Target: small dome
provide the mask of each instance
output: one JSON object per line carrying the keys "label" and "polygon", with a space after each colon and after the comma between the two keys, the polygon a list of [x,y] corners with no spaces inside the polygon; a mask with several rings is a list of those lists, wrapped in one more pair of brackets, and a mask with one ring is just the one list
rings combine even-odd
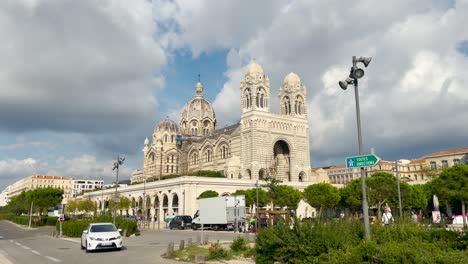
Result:
{"label": "small dome", "polygon": [[203,96],[203,86],[201,82],[199,81],[198,81],[195,87],[196,89],[194,90],[196,90],[195,94],[197,98],[202,98]]}
{"label": "small dome", "polygon": [[149,145],[149,140],[147,136],[144,141],[144,145],[146,146]]}
{"label": "small dome", "polygon": [[284,84],[301,84],[301,82],[300,78],[296,73],[292,72],[290,72],[284,79]]}
{"label": "small dome", "polygon": [[248,66],[247,70],[246,75],[263,75],[264,73],[263,68],[258,64],[254,61]]}
{"label": "small dome", "polygon": [[173,121],[166,117],[166,119],[158,124],[155,129],[155,132],[167,131],[172,132],[178,132],[179,130],[178,125]]}

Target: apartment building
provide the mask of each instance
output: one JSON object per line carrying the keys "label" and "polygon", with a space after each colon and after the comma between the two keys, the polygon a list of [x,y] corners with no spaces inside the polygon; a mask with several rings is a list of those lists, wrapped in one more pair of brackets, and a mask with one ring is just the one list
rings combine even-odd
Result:
{"label": "apartment building", "polygon": [[26,191],[38,188],[49,188],[47,187],[61,189],[64,191],[64,198],[70,197],[71,193],[72,185],[72,181],[70,178],[62,176],[37,175],[36,175],[33,175],[22,179],[16,182],[9,186],[8,197],[12,197],[17,195],[24,191]]}
{"label": "apartment building", "polygon": [[[393,161],[382,160],[375,166],[367,168],[367,175],[377,172],[386,172],[394,174],[398,173],[401,180],[409,183],[410,184],[423,184],[429,181],[435,176],[444,168],[458,164],[468,164],[468,148],[459,148],[453,149],[439,151],[428,154],[420,158],[412,160],[402,159],[398,160],[397,162]],[[325,170],[328,176],[329,183],[334,184],[347,184],[351,181],[361,177],[361,173],[359,168],[350,169],[343,165],[336,166],[331,166],[320,168]]]}
{"label": "apartment building", "polygon": [[82,180],[72,180],[72,185],[73,187],[71,191],[71,197],[75,197],[79,195],[83,192],[95,190],[100,189],[103,187],[104,181],[102,180],[84,180],[80,179]]}

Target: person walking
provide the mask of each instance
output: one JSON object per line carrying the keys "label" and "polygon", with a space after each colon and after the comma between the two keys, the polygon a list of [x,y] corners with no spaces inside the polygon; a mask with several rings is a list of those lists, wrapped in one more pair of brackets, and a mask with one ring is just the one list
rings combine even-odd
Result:
{"label": "person walking", "polygon": [[411,218],[413,222],[417,223],[418,221],[418,217],[414,211],[411,211]]}
{"label": "person walking", "polygon": [[388,207],[387,206],[384,210],[384,213],[382,217],[382,221],[384,225],[387,225],[394,222],[394,219]]}

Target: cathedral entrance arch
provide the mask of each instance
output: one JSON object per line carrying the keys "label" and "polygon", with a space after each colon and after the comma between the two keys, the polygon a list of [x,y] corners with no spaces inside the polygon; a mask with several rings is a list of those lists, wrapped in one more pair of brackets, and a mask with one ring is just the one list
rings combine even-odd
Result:
{"label": "cathedral entrance arch", "polygon": [[286,179],[291,182],[290,171],[290,148],[287,142],[283,140],[277,140],[273,147],[273,153],[274,153],[272,165],[273,173],[276,178],[279,178]]}
{"label": "cathedral entrance arch", "polygon": [[258,174],[258,178],[259,180],[263,180],[266,176],[265,170],[264,169],[260,169]]}
{"label": "cathedral entrance arch", "polygon": [[172,211],[177,214],[178,214],[179,203],[179,199],[177,194],[175,192],[172,198]]}

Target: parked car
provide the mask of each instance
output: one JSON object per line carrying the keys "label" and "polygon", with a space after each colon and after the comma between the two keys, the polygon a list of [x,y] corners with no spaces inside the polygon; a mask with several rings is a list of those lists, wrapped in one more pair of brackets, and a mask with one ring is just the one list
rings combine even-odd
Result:
{"label": "parked car", "polygon": [[86,253],[93,250],[104,249],[114,249],[121,250],[123,244],[122,243],[121,229],[117,229],[114,224],[110,223],[92,223],[83,232],[81,238],[81,249],[86,249]]}
{"label": "parked car", "polygon": [[187,215],[178,215],[180,216],[175,216],[169,224],[169,228],[172,229],[182,229],[191,228],[192,218],[191,216]]}

